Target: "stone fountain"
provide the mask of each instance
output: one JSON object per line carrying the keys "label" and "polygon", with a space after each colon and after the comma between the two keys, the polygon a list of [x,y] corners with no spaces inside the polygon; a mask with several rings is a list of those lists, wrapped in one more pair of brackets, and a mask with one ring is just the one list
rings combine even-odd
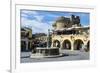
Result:
{"label": "stone fountain", "polygon": [[36,52],[31,54],[31,56],[29,57],[34,58],[42,58],[55,57],[57,57],[63,55],[59,53],[59,48],[57,47],[50,47],[50,41],[49,43],[50,39],[49,40],[50,36],[50,30],[48,30],[47,39],[47,47],[41,48],[43,47],[38,47],[36,48]]}

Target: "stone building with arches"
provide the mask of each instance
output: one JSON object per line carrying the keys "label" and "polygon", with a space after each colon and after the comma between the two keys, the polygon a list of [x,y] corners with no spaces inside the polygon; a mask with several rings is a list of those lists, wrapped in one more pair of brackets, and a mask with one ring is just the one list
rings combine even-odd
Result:
{"label": "stone building with arches", "polygon": [[70,51],[78,50],[82,50],[82,49],[86,51],[89,51],[90,46],[90,42],[89,31],[90,27],[88,26],[82,26],[80,22],[80,17],[78,16],[73,15],[70,17],[63,17],[63,16],[58,18],[52,26],[53,26],[52,39],[52,45],[50,46],[54,47],[58,47],[62,50],[72,50]]}

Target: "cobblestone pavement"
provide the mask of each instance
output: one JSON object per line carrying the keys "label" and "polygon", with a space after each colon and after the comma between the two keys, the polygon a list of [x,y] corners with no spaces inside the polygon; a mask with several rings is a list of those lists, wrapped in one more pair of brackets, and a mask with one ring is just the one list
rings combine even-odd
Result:
{"label": "cobblestone pavement", "polygon": [[62,52],[67,54],[63,54],[65,55],[59,57],[45,58],[37,58],[39,59],[30,58],[31,52],[21,52],[21,63],[30,63],[34,62],[32,63],[37,62],[45,62],[58,61],[68,61],[81,60],[89,60],[89,52],[77,51],[68,51],[64,50]]}

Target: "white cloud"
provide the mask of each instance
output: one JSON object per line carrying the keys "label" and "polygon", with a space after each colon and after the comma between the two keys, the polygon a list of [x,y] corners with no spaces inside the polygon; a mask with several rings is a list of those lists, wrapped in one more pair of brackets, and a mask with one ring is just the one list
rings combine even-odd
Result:
{"label": "white cloud", "polygon": [[[41,21],[33,20],[29,20],[25,18],[22,18],[21,21],[22,24],[20,25],[26,27],[31,27],[32,29],[32,33],[47,33],[47,30],[52,28],[52,26],[51,25],[53,24],[50,24],[51,22],[45,23]],[[49,24],[48,24],[48,23],[49,23]]]}
{"label": "white cloud", "polygon": [[36,15],[33,17],[35,17],[37,21],[41,22],[43,20],[44,16],[40,15]]}
{"label": "white cloud", "polygon": [[23,17],[27,18],[31,16],[32,18],[32,16],[38,21],[42,21],[44,17],[45,16],[41,15],[36,11],[32,11],[26,10],[28,11],[22,11],[22,15],[21,13],[22,17]]}
{"label": "white cloud", "polygon": [[[42,20],[43,20],[45,16],[44,15],[40,15],[37,11],[22,11],[21,24],[21,26],[28,27],[32,28],[32,33],[47,33],[48,29],[52,29],[52,24],[53,22],[52,21],[46,22],[42,22]],[[29,17],[29,15],[35,16],[34,17],[34,19],[32,20],[28,19],[27,16]]]}
{"label": "white cloud", "polygon": [[29,14],[35,15],[39,14],[35,11],[29,10],[22,10],[22,12],[21,10],[22,14]]}

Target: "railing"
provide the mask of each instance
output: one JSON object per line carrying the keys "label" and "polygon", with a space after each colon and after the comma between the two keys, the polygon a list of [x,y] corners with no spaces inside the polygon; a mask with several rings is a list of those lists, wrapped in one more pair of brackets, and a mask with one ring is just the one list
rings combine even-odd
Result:
{"label": "railing", "polygon": [[60,38],[67,37],[73,37],[71,36],[76,37],[89,37],[89,35],[82,35],[80,34],[76,35],[78,34],[72,35],[73,34],[69,35],[52,35],[52,37],[62,37]]}

